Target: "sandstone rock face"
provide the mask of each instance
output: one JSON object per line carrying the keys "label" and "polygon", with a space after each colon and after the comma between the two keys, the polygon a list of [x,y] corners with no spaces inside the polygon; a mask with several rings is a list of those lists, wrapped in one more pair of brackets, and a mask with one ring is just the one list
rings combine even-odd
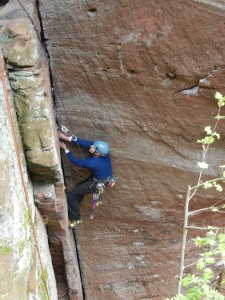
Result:
{"label": "sandstone rock face", "polygon": [[[182,227],[184,199],[188,184],[196,184],[198,176],[196,162],[200,160],[201,147],[194,142],[203,136],[203,127],[215,124],[214,117],[217,112],[217,105],[213,96],[216,90],[225,95],[224,72],[224,53],[223,49],[225,8],[222,1],[212,2],[202,0],[182,1],[150,1],[145,0],[101,1],[77,1],[39,0],[39,7],[43,28],[43,33],[51,62],[73,130],[78,136],[91,140],[102,138],[110,143],[114,170],[118,180],[115,187],[104,194],[104,206],[97,209],[94,220],[90,220],[91,196],[86,197],[81,206],[83,222],[75,231],[84,291],[86,300],[143,299],[161,299],[172,296],[175,292]],[[10,98],[12,108],[15,104],[22,140],[19,144],[32,212],[31,220],[36,221],[37,235],[45,269],[49,277],[47,281],[51,300],[57,297],[46,241],[41,239],[44,231],[43,219],[47,225],[49,242],[56,279],[62,284],[58,288],[58,297],[82,300],[82,293],[72,236],[68,231],[64,183],[57,150],[58,146],[53,113],[48,68],[32,25],[24,11],[16,0],[9,0],[0,9],[1,44],[14,97]],[[26,226],[28,218],[11,135],[8,131],[9,123],[5,108],[0,113],[2,140],[1,163],[3,179],[0,184],[3,197],[0,201],[2,230],[1,235],[1,266],[7,269],[9,281],[2,277],[2,294],[7,300],[27,292],[31,298],[42,299],[47,295],[44,288],[37,285],[40,269],[30,226]],[[218,176],[221,170],[218,166],[224,163],[224,128],[220,125],[221,140],[211,148],[208,158],[211,167],[205,174],[205,178]],[[67,189],[72,189],[78,181],[88,176],[88,172],[79,169],[69,164],[64,154],[63,166]],[[212,204],[221,199],[221,195],[200,190],[192,202],[191,210]],[[208,213],[196,216],[189,221],[193,224],[206,226],[211,224],[220,226],[223,222],[219,216]],[[40,34],[40,27],[34,2],[26,0],[22,3],[33,18],[36,29]],[[193,245],[192,237],[197,235],[196,230],[188,238],[187,264],[191,263],[197,252]],[[61,102],[56,93],[58,109],[62,123],[71,130]],[[22,148],[23,143],[27,164],[34,182],[34,191],[26,171]],[[68,146],[76,156],[80,155],[76,147]],[[36,204],[41,212],[41,217],[33,204],[33,191]],[[1,88],[1,108],[6,105]],[[20,141],[19,130],[15,139]],[[67,282],[60,282],[65,276]],[[24,242],[30,245],[25,249]]]}
{"label": "sandstone rock face", "polygon": [[[205,126],[214,124],[214,117],[217,112],[217,105],[213,96],[216,91],[225,92],[224,79],[224,65],[225,55],[223,49],[225,8],[222,1],[149,1],[145,0],[101,1],[67,1],[63,3],[57,0],[39,1],[39,5],[46,44],[51,59],[51,63],[58,80],[65,105],[75,133],[80,137],[92,140],[102,138],[110,143],[114,169],[117,179],[116,187],[104,194],[104,206],[98,209],[94,220],[89,220],[91,204],[91,195],[81,205],[83,223],[76,231],[76,236],[79,247],[83,281],[86,299],[160,299],[171,296],[175,290],[178,266],[184,203],[187,185],[197,183],[198,173],[196,162],[200,161],[201,148],[195,141],[202,137]],[[218,129],[223,138],[211,149],[207,159],[211,166],[204,176],[217,176],[220,172],[219,165],[224,163],[224,129],[221,125]],[[72,165],[64,158],[63,162],[68,191],[74,187],[76,182],[88,175]],[[208,198],[215,199],[213,191],[208,191],[207,195],[200,191],[193,201],[193,207],[201,207],[208,203]],[[205,215],[191,220],[197,224],[210,224],[210,215]],[[68,121],[58,98],[59,111],[63,123],[68,127]],[[195,252],[190,240],[189,259]],[[76,148],[70,147],[78,155]]]}
{"label": "sandstone rock face", "polygon": [[[46,229],[43,223],[42,217],[34,204],[32,183],[26,170],[25,158],[23,153],[19,130],[13,106],[13,97],[8,85],[9,97],[7,94],[5,79],[3,79],[4,71],[3,59],[1,55],[0,106],[0,137],[1,147],[0,156],[1,178],[0,191],[1,195],[0,200],[0,222],[1,226],[0,235],[0,264],[1,268],[0,283],[0,293],[2,299],[41,299],[57,299],[57,294],[56,283],[49,250]],[[6,104],[6,97],[8,97],[10,108]],[[12,124],[10,121],[10,115],[12,112]]]}
{"label": "sandstone rock face", "polygon": [[[83,298],[73,234],[69,232],[68,225],[67,207],[58,144],[58,140],[54,115],[48,64],[40,44],[38,16],[35,1],[23,1],[24,10],[17,1],[6,1],[0,11],[1,43],[1,61],[6,60],[5,75],[3,62],[1,66],[1,139],[3,144],[3,151],[1,155],[2,177],[0,187],[2,196],[1,203],[2,227],[1,249],[2,267],[9,269],[6,277],[2,274],[2,283],[1,294],[4,299],[61,299],[82,300]],[[14,119],[10,122],[6,108],[6,98],[9,92]],[[21,176],[26,177],[26,186],[29,196],[29,204],[27,209],[22,187],[24,186]],[[7,77],[9,78],[10,88],[3,90],[2,86]],[[17,128],[16,135],[10,132],[10,123]],[[17,167],[15,153],[16,152],[18,162],[22,161],[22,168]],[[19,149],[13,144],[14,140],[19,145]],[[47,244],[46,227],[47,231],[49,245]],[[28,220],[32,220],[31,225]],[[52,256],[50,257],[49,248]]]}
{"label": "sandstone rock face", "polygon": [[[65,200],[64,189],[60,186],[55,186],[51,184],[43,182],[34,183],[34,192],[35,202],[43,217],[45,216],[48,230],[48,236],[49,246],[52,257],[53,266],[55,271],[56,278],[58,279],[58,297],[60,298],[68,294],[69,294],[70,299],[75,300],[82,299],[82,290],[78,265],[77,260],[77,255],[73,237],[68,228],[67,207],[65,204]],[[66,277],[66,284],[65,285],[65,279]]]}
{"label": "sandstone rock face", "polygon": [[44,55],[40,55],[41,51],[39,40],[31,22],[26,16],[12,21],[3,27],[2,32],[2,43],[4,56],[8,63],[11,69],[9,76],[13,90],[15,91],[15,101],[20,125],[23,135],[24,143],[29,170],[34,174],[34,178],[40,176],[43,180],[43,174],[45,174],[46,179],[54,181],[57,177],[60,181],[61,175],[58,157],[55,148],[55,142],[53,138],[53,128],[55,128],[55,122],[52,116],[51,90],[49,81],[48,66],[44,60]]}

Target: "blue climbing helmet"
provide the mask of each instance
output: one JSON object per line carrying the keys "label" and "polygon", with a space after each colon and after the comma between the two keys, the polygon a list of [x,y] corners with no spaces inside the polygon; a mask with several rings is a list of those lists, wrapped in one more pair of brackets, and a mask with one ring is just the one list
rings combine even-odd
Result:
{"label": "blue climbing helmet", "polygon": [[105,156],[109,153],[110,148],[108,143],[104,141],[102,141],[98,140],[94,142],[94,148],[97,153],[104,157]]}

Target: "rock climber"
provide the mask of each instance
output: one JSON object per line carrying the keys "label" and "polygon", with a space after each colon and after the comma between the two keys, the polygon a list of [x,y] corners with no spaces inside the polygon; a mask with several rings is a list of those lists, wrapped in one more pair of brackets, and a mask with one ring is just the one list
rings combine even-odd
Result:
{"label": "rock climber", "polygon": [[65,152],[69,160],[75,165],[80,167],[85,168],[91,171],[91,175],[86,179],[78,183],[74,189],[69,192],[67,196],[68,200],[68,211],[69,215],[70,223],[69,227],[73,229],[82,222],[80,215],[79,205],[83,199],[85,195],[90,193],[94,193],[96,188],[97,183],[102,182],[106,187],[109,182],[112,175],[112,166],[110,157],[109,153],[110,149],[109,145],[104,141],[98,140],[94,141],[89,141],[80,139],[73,135],[69,137],[58,131],[59,138],[62,140],[74,143],[89,149],[90,154],[89,158],[85,159],[83,158],[79,159],[74,157],[63,142],[60,142],[60,146]]}

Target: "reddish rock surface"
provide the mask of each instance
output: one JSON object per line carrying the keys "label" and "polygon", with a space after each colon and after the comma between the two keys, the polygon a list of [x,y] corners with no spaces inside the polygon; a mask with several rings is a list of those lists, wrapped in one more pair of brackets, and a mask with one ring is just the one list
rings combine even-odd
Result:
{"label": "reddish rock surface", "polygon": [[[224,70],[225,55],[223,50],[225,5],[221,1],[211,2],[202,0],[152,1],[145,0],[91,1],[80,1],[38,0],[45,40],[52,67],[57,79],[64,103],[74,131],[80,137],[92,140],[102,138],[110,143],[114,170],[118,181],[112,190],[108,189],[104,197],[104,206],[96,210],[95,219],[90,221],[91,196],[87,197],[81,205],[83,222],[75,231],[80,261],[85,300],[113,300],[117,299],[134,300],[161,299],[172,296],[175,292],[183,218],[184,201],[188,184],[196,184],[198,176],[196,162],[200,161],[201,147],[194,142],[203,136],[204,127],[215,123],[214,117],[217,112],[217,105],[213,96],[216,90],[225,95]],[[220,125],[221,140],[211,148],[208,158],[211,168],[207,172],[211,178],[220,174],[219,164],[224,164],[224,128]],[[63,168],[68,191],[89,174],[69,164],[63,155]],[[201,191],[193,201],[192,209],[202,207],[222,197],[209,190],[206,194]],[[218,225],[223,222],[219,217],[205,214],[190,221],[196,224],[206,225],[216,220]],[[189,236],[188,243],[187,262],[191,261],[196,252]],[[69,126],[61,101],[57,99],[59,113],[63,124]],[[78,157],[79,151],[70,145],[68,146]],[[66,254],[68,248],[63,248]]]}
{"label": "reddish rock surface", "polygon": [[[204,127],[215,123],[214,116],[217,112],[217,105],[213,96],[216,90],[225,94],[224,71],[225,55],[223,49],[225,8],[223,2],[195,1],[149,1],[145,0],[101,1],[68,1],[64,2],[53,0],[47,1],[40,0],[39,5],[46,42],[54,72],[57,76],[64,102],[75,133],[80,137],[92,140],[100,138],[110,142],[114,169],[117,179],[116,187],[104,194],[104,206],[98,209],[94,220],[89,220],[91,204],[91,195],[81,205],[83,224],[75,231],[80,253],[82,275],[86,299],[110,300],[119,299],[160,299],[171,296],[175,290],[178,267],[185,195],[188,184],[196,184],[198,176],[196,162],[200,161],[201,146],[196,144],[196,140],[204,136]],[[223,163],[224,149],[224,129],[222,125],[218,130],[223,137],[210,151],[208,160],[211,165],[210,176],[217,176],[220,172],[219,165]],[[68,191],[85,175],[77,168],[72,166],[65,158],[63,162]],[[64,125],[69,126],[64,111],[58,98],[59,113]],[[205,196],[200,194],[194,202],[199,208],[206,204]],[[198,221],[207,225],[210,221],[210,216],[201,216]],[[195,254],[192,245],[188,256]],[[69,146],[75,154],[77,149]],[[213,192],[209,191],[209,196],[213,198]]]}
{"label": "reddish rock surface", "polygon": [[54,186],[54,185],[43,182],[34,183],[34,192],[35,202],[41,213],[44,221],[46,224],[48,235],[49,246],[52,257],[52,261],[57,282],[58,295],[59,299],[63,299],[62,297],[69,295],[69,299],[76,300],[82,299],[82,289],[80,283],[80,276],[77,261],[77,252],[75,247],[72,230],[71,232],[68,228],[67,207],[65,204],[65,200],[64,187],[59,185]]}
{"label": "reddish rock surface", "polygon": [[[42,215],[37,214],[36,222],[41,223],[44,237],[46,233],[44,223],[46,224],[49,243],[46,248],[42,245],[38,245],[46,256],[50,252],[45,253],[49,246],[53,260],[48,260],[49,268],[52,273],[52,263],[54,268],[58,291],[58,297],[66,299],[67,295],[72,300],[79,300],[83,299],[76,251],[74,242],[73,233],[69,231],[66,199],[65,195],[63,173],[62,173],[57,131],[53,111],[53,105],[48,65],[39,40],[39,23],[35,1],[23,1],[24,8],[16,0],[11,0],[4,6],[0,8],[0,15],[1,41],[0,54],[6,61],[5,75],[10,79],[8,89],[13,96],[11,100],[19,126],[20,132],[17,137],[20,143],[20,137],[24,146],[20,150],[26,153],[26,165],[24,162],[24,174],[29,171],[33,181],[33,188],[34,198],[31,191],[31,202],[34,207],[34,200]],[[6,164],[8,168],[3,174],[2,180],[6,185],[5,190],[10,192],[10,184],[7,180],[7,175],[13,168]],[[24,218],[20,224],[13,213],[14,222],[7,221],[18,230],[25,223]],[[50,296],[52,300],[57,296],[54,275],[49,278],[54,293]],[[24,210],[22,204],[10,196],[12,209],[19,207]],[[9,285],[16,294],[13,288],[17,284],[13,277],[9,279]],[[3,189],[4,202],[10,203]],[[27,278],[27,269],[25,274],[21,272],[21,278]],[[4,133],[1,138],[6,140],[8,135]],[[27,241],[23,238],[21,242],[26,246]],[[2,291],[7,298],[12,294],[7,293]],[[13,235],[8,235],[11,239],[16,240],[18,233],[15,239]],[[33,292],[41,287],[40,282]],[[8,261],[4,256],[3,265]],[[30,19],[34,19],[35,29]],[[10,148],[5,152],[10,156]],[[39,274],[39,271],[34,269],[33,273]],[[4,126],[10,127],[6,121]],[[29,262],[28,254],[25,261]],[[24,200],[20,194],[20,201]],[[27,293],[25,288],[22,293]],[[15,190],[19,188],[15,184]]]}

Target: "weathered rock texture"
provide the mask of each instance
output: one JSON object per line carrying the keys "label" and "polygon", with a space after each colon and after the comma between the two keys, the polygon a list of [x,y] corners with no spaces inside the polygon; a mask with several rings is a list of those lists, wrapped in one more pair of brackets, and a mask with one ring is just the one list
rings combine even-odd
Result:
{"label": "weathered rock texture", "polygon": [[[0,91],[0,140],[1,144],[0,153],[1,180],[0,187],[0,191],[1,195],[0,200],[0,268],[0,289],[1,299],[7,300],[12,299],[18,300],[23,299],[57,299],[57,295],[56,284],[48,245],[47,236],[42,217],[34,204],[32,183],[27,172],[16,116],[14,112],[13,97],[8,83],[5,90],[6,84],[4,77],[4,66],[1,54],[1,61],[0,66],[1,70]],[[10,110],[6,103],[6,97],[10,102]],[[13,123],[9,121],[12,113]]]}
{"label": "weathered rock texture", "polygon": [[[114,172],[117,176],[116,186],[104,194],[104,206],[96,210],[95,220],[90,220],[91,195],[81,205],[83,223],[75,231],[86,300],[143,299],[161,299],[174,295],[178,268],[184,202],[187,185],[197,183],[198,171],[195,163],[200,160],[201,147],[194,142],[203,136],[203,127],[214,124],[214,116],[217,112],[217,105],[213,96],[216,90],[225,95],[224,71],[225,54],[223,50],[225,6],[222,1],[186,0],[167,1],[131,0],[80,1],[38,0],[43,29],[43,33],[53,70],[57,78],[64,103],[74,131],[78,136],[91,140],[102,138],[110,143]],[[65,261],[65,267],[71,276],[67,275],[70,298],[77,297],[80,289],[78,277],[74,276],[72,245],[68,241],[67,222],[63,197],[63,179],[55,145],[50,94],[47,70],[36,39],[29,40],[35,36],[32,25],[16,0],[10,0],[1,11],[1,24],[5,26],[2,32],[4,56],[13,72],[9,72],[12,87],[16,93],[16,106],[26,154],[28,167],[34,181],[42,179],[45,183],[38,182],[35,186],[35,200],[45,218],[50,218],[48,225],[50,247],[57,276],[61,278],[65,268],[61,262]],[[220,125],[221,140],[211,148],[208,158],[211,167],[206,173],[205,178],[217,176],[220,172],[219,165],[224,164],[224,128]],[[63,155],[63,167],[68,191],[89,174],[70,164]],[[222,195],[215,195],[213,191],[201,192],[193,200],[191,209],[200,208],[221,199]],[[209,213],[192,218],[191,223],[197,225],[224,224],[220,217]],[[186,262],[191,262],[196,253],[191,238],[198,233],[194,232],[189,238]],[[33,2],[27,0],[22,2],[33,17],[38,30],[37,16],[34,12]],[[60,100],[56,98],[61,120],[65,126],[70,127]],[[78,156],[80,151],[70,145],[70,149]],[[19,68],[24,77],[15,76]],[[62,286],[60,297],[64,295]],[[29,96],[37,101],[31,102]]]}
{"label": "weathered rock texture", "polygon": [[[67,298],[75,300],[82,299],[82,292],[73,236],[68,227],[67,205],[64,189],[64,181],[61,168],[57,134],[52,101],[49,69],[47,61],[40,43],[40,28],[35,1],[23,1],[24,9],[20,5],[18,1],[9,1],[0,11],[1,43],[1,60],[6,59],[6,75],[9,79],[11,90],[11,104],[14,115],[14,122],[20,126],[15,139],[20,145],[19,154],[22,159],[24,176],[28,178],[27,171],[31,174],[32,181],[27,179],[27,185],[29,189],[29,198],[32,216],[28,214],[24,196],[21,190],[22,183],[17,166],[11,167],[16,164],[13,156],[15,151],[10,132],[4,132],[4,126],[9,127],[8,117],[6,109],[1,111],[2,117],[2,132],[1,137],[4,147],[2,157],[3,176],[2,178],[1,193],[4,197],[2,201],[2,218],[6,223],[2,240],[2,258],[6,254],[6,258],[2,260],[2,265],[11,267],[7,281],[0,291],[6,297],[3,299],[26,299],[26,292],[29,299],[46,299]],[[36,259],[39,247],[47,278],[49,294],[43,290],[39,263]],[[34,238],[36,230],[38,238],[36,249],[34,245]],[[6,108],[6,99],[2,97],[1,107]],[[49,246],[47,244],[47,239],[44,224],[46,224]],[[32,217],[33,226],[29,227],[29,221]],[[58,296],[55,284],[55,278],[57,282]],[[23,290],[24,296],[19,292],[19,288]],[[19,278],[14,282],[14,274]],[[49,248],[52,256],[52,261],[49,254]],[[26,158],[26,164],[24,159],[23,150]],[[13,181],[8,182],[12,175]],[[18,271],[13,270],[18,265]],[[12,154],[12,161],[8,160]],[[26,250],[26,245],[31,244]],[[52,265],[55,273],[54,277]]]}
{"label": "weathered rock texture", "polygon": [[[225,54],[223,48],[225,7],[223,1],[188,1],[174,0],[150,1],[146,0],[96,1],[67,1],[63,3],[57,0],[40,1],[39,6],[46,43],[54,72],[57,76],[64,102],[75,133],[80,137],[92,140],[99,138],[104,139],[111,144],[111,151],[117,183],[113,190],[108,190],[104,197],[104,206],[96,212],[95,220],[89,220],[91,197],[87,197],[81,206],[83,224],[75,231],[79,247],[84,287],[86,299],[160,299],[173,295],[175,288],[178,265],[185,195],[188,184],[196,184],[198,176],[196,162],[200,161],[201,148],[195,141],[202,137],[205,126],[214,124],[214,117],[217,112],[217,105],[213,96],[216,91],[225,92],[224,72]],[[224,163],[224,128],[220,125],[221,140],[211,148],[208,158],[211,167],[207,173],[216,177],[220,172],[219,165]],[[64,167],[68,191],[82,178],[88,176],[67,162],[65,157]],[[204,194],[199,192],[193,203],[193,207],[202,207],[209,202]],[[216,218],[209,215],[200,215],[197,220],[191,220],[202,225],[211,223],[210,218]],[[64,125],[69,126],[65,114],[58,99],[59,112]],[[195,252],[191,241],[188,257],[192,257]],[[209,191],[207,197],[214,199],[213,191]],[[223,222],[217,217],[218,224]],[[76,148],[70,148],[75,154]]]}

